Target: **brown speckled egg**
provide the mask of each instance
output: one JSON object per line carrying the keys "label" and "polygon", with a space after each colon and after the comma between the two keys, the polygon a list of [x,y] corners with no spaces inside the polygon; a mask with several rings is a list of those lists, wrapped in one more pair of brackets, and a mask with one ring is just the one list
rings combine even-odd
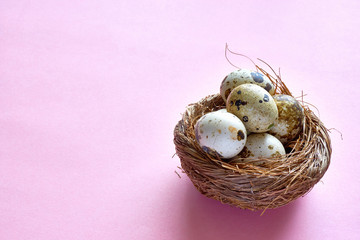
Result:
{"label": "brown speckled egg", "polygon": [[232,113],[242,120],[248,132],[254,132],[259,133],[269,131],[278,116],[278,112],[276,104],[274,100],[270,94],[264,89],[254,84],[242,84],[232,90],[227,100],[226,106],[228,112]]}
{"label": "brown speckled egg", "polygon": [[246,130],[244,124],[236,116],[232,114],[227,112],[225,108],[214,112],[207,113],[200,118],[195,125],[195,134],[196,140],[202,149],[209,154],[214,156],[218,156],[225,159],[231,158],[237,155],[243,148],[245,144],[247,136]]}
{"label": "brown speckled egg", "polygon": [[296,137],[302,129],[304,118],[304,111],[302,107],[298,101],[292,97],[288,95],[276,95],[273,97],[276,103],[279,113],[279,118],[275,121],[274,126],[270,129],[269,133],[276,137],[284,144],[290,141]]}
{"label": "brown speckled egg", "polygon": [[240,156],[244,158],[258,158],[263,157],[261,158],[279,157],[286,154],[284,147],[280,141],[278,139],[271,135],[267,133],[259,133],[255,134],[250,134],[247,139],[245,146],[242,151],[241,150]]}
{"label": "brown speckled egg", "polygon": [[220,93],[224,101],[226,102],[227,98],[232,90],[236,87],[242,84],[249,83],[255,84],[263,88],[269,92],[272,96],[275,92],[275,89],[272,83],[269,78],[261,73],[254,71],[253,71],[246,69],[239,69],[239,70],[232,72],[225,77],[221,84],[220,91]]}

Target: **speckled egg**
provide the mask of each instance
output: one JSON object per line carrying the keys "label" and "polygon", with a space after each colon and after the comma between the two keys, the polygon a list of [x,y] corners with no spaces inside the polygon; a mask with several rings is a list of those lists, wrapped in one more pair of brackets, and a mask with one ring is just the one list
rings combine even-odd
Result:
{"label": "speckled egg", "polygon": [[232,113],[242,120],[248,132],[254,132],[259,133],[269,131],[278,116],[278,112],[276,104],[274,100],[270,94],[264,89],[254,84],[242,84],[232,90],[227,100],[226,106],[228,112]]}
{"label": "speckled egg", "polygon": [[209,154],[214,156],[218,156],[225,159],[233,157],[239,154],[245,145],[246,141],[247,135],[246,129],[243,123],[233,114],[227,112],[223,110],[212,112],[206,114],[199,119],[195,125],[195,133],[196,139],[202,149]]}
{"label": "speckled egg", "polygon": [[270,129],[269,133],[276,137],[284,144],[290,141],[296,137],[302,129],[304,118],[304,111],[302,107],[298,101],[292,97],[288,95],[276,95],[272,98],[274,98],[276,104],[279,112],[279,118],[275,121],[274,126]]}
{"label": "speckled egg", "polygon": [[275,89],[272,83],[268,77],[261,73],[254,71],[253,71],[246,69],[241,69],[236,71],[232,72],[225,77],[221,84],[220,89],[220,93],[225,102],[226,102],[227,98],[232,90],[236,87],[242,84],[249,83],[255,84],[263,88],[269,92],[272,96],[275,92]]}
{"label": "speckled egg", "polygon": [[284,147],[280,141],[275,137],[267,133],[258,133],[254,134],[250,134],[247,139],[246,145],[245,146],[240,154],[241,157],[246,158],[252,158],[252,157],[256,158],[260,158],[260,157],[264,158],[279,157],[286,154]]}

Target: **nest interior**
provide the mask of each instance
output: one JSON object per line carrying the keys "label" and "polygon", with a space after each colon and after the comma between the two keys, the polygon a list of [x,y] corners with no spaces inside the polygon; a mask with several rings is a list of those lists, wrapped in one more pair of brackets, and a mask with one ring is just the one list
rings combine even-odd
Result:
{"label": "nest interior", "polygon": [[[302,130],[298,137],[286,145],[287,152],[285,156],[266,159],[254,159],[245,163],[241,157],[237,157],[227,160],[223,160],[210,155],[203,151],[195,139],[194,125],[200,117],[209,112],[225,108],[225,103],[219,94],[214,94],[187,106],[186,110],[181,119],[176,126],[174,132],[174,141],[176,152],[180,159],[182,168],[197,189],[206,196],[243,209],[258,210],[263,210],[280,207],[294,200],[310,191],[317,182],[322,178],[329,166],[331,154],[331,144],[327,129],[304,101],[299,101],[303,107],[305,116]],[[266,75],[273,81],[277,94],[283,94],[292,95],[279,76],[273,77],[257,65],[257,69]]]}

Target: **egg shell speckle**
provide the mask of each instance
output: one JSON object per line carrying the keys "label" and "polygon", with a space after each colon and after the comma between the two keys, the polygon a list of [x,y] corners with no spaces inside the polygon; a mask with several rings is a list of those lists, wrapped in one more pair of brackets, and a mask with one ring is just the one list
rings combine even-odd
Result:
{"label": "egg shell speckle", "polygon": [[240,69],[232,72],[225,77],[221,84],[220,91],[220,93],[225,103],[231,91],[236,87],[242,84],[250,83],[255,84],[263,88],[267,91],[272,95],[275,93],[275,89],[271,81],[268,77],[261,73],[254,71],[246,69]]}
{"label": "egg shell speckle", "polygon": [[241,157],[246,158],[260,158],[260,157],[264,158],[279,157],[286,154],[284,147],[280,141],[275,137],[267,133],[257,133],[255,134],[250,134],[247,139],[247,141],[245,146],[240,154]]}
{"label": "egg shell speckle", "polygon": [[242,84],[232,90],[227,100],[226,106],[228,112],[232,113],[242,120],[248,132],[254,132],[259,133],[269,131],[278,116],[278,112],[276,104],[274,100],[270,94],[265,90],[257,85],[251,84]]}
{"label": "egg shell speckle", "polygon": [[199,119],[195,125],[195,133],[196,139],[202,149],[209,154],[215,156],[217,155],[225,159],[233,157],[239,154],[245,145],[247,137],[246,129],[243,123],[234,115],[223,110],[207,113]]}
{"label": "egg shell speckle", "polygon": [[284,144],[290,141],[296,137],[300,132],[302,130],[304,118],[304,111],[302,107],[298,101],[289,95],[284,95],[280,94],[273,97],[279,111],[279,115],[278,119],[274,122],[274,126],[270,129],[269,133],[273,135],[277,138]]}

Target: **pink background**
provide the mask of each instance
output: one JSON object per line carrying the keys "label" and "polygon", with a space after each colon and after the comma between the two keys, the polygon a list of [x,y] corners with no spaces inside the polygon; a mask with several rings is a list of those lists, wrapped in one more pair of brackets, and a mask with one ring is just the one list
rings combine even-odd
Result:
{"label": "pink background", "polygon": [[[1,1],[0,10],[0,240],[29,239],[43,240],[60,239],[209,239],[360,239],[359,120],[360,33],[359,1],[164,1],[68,0],[60,1],[38,0]],[[263,58],[275,68],[281,67],[283,78],[295,96],[306,94],[305,100],[318,106],[322,120],[328,128],[335,128],[342,132],[343,138],[335,131],[331,133],[333,149],[332,162],[322,181],[307,195],[289,205],[276,210],[270,210],[260,217],[260,213],[233,208],[202,196],[183,173],[181,180],[174,172],[180,164],[178,157],[171,158],[175,154],[172,132],[186,105],[218,91],[221,81],[233,68],[224,57],[225,42],[234,50],[255,58]],[[243,67],[252,67],[248,60],[230,55],[232,62]]]}

